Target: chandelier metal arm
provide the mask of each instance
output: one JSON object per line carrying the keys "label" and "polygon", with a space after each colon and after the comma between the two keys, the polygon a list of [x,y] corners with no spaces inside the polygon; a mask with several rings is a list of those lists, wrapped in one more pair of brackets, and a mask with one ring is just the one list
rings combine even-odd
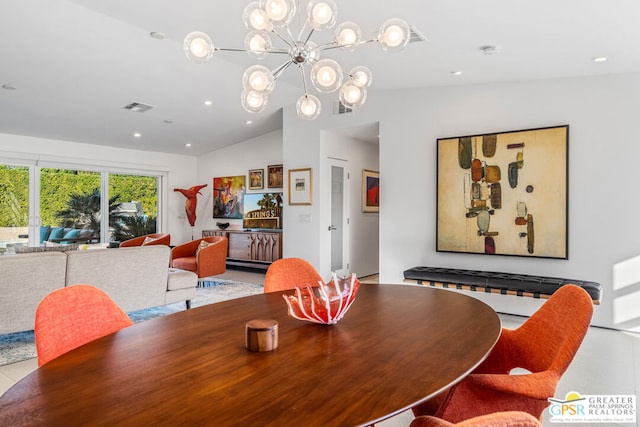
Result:
{"label": "chandelier metal arm", "polygon": [[272,73],[274,77],[274,80],[278,78],[287,68],[293,64],[293,61],[289,60],[274,70],[273,69]]}
{"label": "chandelier metal arm", "polygon": [[306,45],[310,39],[315,30],[313,27],[312,27],[308,35],[303,44]]}
{"label": "chandelier metal arm", "polygon": [[287,45],[287,46],[292,47],[293,47],[293,43],[288,40],[283,36],[282,36],[275,28],[270,31],[273,33]]}
{"label": "chandelier metal arm", "polygon": [[373,43],[379,41],[376,39],[372,39],[368,40],[365,40],[358,42],[346,45],[342,44],[338,44],[334,41],[330,42],[326,44],[317,46],[318,51],[319,50],[330,50],[339,48],[350,47],[357,47],[364,44]]}
{"label": "chandelier metal arm", "polygon": [[308,93],[304,67],[304,64],[299,64],[299,67],[301,71],[302,78],[303,84],[303,88],[305,96],[308,96]]}

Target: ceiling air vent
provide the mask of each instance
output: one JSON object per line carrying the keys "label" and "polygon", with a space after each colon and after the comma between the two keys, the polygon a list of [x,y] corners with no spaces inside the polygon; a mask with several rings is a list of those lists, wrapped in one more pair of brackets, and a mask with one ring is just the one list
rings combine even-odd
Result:
{"label": "ceiling air vent", "polygon": [[350,113],[354,110],[351,108],[346,107],[342,102],[338,101],[334,103],[333,104],[333,115],[339,115],[343,114]]}
{"label": "ceiling air vent", "polygon": [[416,27],[410,26],[410,34],[409,43],[423,42],[428,40],[415,28]]}
{"label": "ceiling air vent", "polygon": [[153,107],[153,106],[137,102],[134,102],[126,106],[123,108],[131,111],[143,113],[155,107]]}

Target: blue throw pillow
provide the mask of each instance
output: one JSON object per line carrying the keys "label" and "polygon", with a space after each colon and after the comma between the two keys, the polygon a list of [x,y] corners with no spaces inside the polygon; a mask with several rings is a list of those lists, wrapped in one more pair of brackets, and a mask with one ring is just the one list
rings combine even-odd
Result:
{"label": "blue throw pillow", "polygon": [[67,239],[74,238],[78,237],[81,231],[80,229],[72,229],[65,234],[64,233],[64,238]]}
{"label": "blue throw pillow", "polygon": [[64,235],[64,228],[57,227],[53,227],[51,230],[49,237],[49,240],[54,239],[58,239],[63,237]]}
{"label": "blue throw pillow", "polygon": [[40,226],[40,242],[43,242],[47,240],[51,231],[51,226]]}

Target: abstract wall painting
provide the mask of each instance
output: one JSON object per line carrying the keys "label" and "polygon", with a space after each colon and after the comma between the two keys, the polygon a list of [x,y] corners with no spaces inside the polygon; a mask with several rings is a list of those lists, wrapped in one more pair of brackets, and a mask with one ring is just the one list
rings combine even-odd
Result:
{"label": "abstract wall painting", "polygon": [[441,252],[452,252],[568,259],[568,145],[569,125],[437,139],[437,208],[436,251]]}
{"label": "abstract wall painting", "polygon": [[213,182],[213,218],[243,219],[243,199],[246,188],[245,185],[245,175],[241,176],[221,177],[214,177]]}

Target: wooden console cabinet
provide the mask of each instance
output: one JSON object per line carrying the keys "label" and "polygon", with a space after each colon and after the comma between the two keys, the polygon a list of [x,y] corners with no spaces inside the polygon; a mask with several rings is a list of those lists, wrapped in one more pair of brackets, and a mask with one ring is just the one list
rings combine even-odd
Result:
{"label": "wooden console cabinet", "polygon": [[278,232],[262,231],[224,230],[211,229],[202,231],[202,237],[215,236],[223,236],[228,238],[228,245],[227,264],[232,265],[243,266],[255,268],[267,268],[274,261],[282,257],[282,233]]}

